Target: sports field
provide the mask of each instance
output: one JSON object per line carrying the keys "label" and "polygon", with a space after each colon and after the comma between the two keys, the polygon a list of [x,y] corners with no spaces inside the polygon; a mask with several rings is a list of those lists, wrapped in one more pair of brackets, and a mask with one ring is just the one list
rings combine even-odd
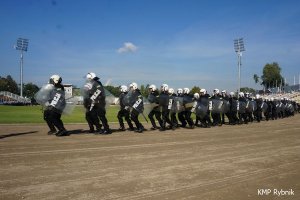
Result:
{"label": "sports field", "polygon": [[[50,136],[46,134],[48,130],[45,124],[36,124],[0,125],[0,199],[8,200],[23,199],[73,199],[79,200],[88,199],[160,199],[226,199],[230,200],[247,199],[300,199],[300,114],[293,117],[272,121],[236,126],[225,126],[208,129],[198,128],[162,132],[156,131],[147,131],[141,134],[132,132],[115,132],[110,135],[95,135],[86,133],[87,124],[67,124],[66,128],[74,133],[67,137]],[[110,123],[111,127],[116,129],[118,124]],[[150,124],[145,124],[146,128],[150,128]]]}

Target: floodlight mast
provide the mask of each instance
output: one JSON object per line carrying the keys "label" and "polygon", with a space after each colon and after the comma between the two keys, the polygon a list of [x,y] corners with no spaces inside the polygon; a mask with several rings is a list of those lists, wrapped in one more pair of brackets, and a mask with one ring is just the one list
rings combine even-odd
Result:
{"label": "floodlight mast", "polygon": [[239,38],[234,40],[234,47],[236,54],[237,52],[238,62],[238,94],[240,93],[241,83],[241,64],[242,66],[241,62],[242,52],[245,51],[244,45],[243,38]]}
{"label": "floodlight mast", "polygon": [[21,51],[20,62],[20,96],[23,97],[23,54],[24,50],[26,53],[28,46],[28,39],[20,38],[18,38],[17,41],[17,45],[15,47],[16,50],[20,50]]}

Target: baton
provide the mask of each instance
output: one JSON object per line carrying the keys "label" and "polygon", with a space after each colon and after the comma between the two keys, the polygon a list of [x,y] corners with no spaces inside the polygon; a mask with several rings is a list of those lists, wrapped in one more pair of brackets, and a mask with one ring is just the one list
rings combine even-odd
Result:
{"label": "baton", "polygon": [[144,118],[148,124],[148,121],[143,112],[141,113]]}

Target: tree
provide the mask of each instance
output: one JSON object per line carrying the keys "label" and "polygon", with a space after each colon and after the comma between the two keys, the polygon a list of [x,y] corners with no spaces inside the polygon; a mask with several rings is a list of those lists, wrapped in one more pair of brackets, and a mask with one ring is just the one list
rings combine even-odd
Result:
{"label": "tree", "polygon": [[255,89],[246,87],[242,87],[244,88],[240,88],[240,91],[245,93],[249,92],[247,93],[253,93],[253,94],[257,91]]}
{"label": "tree", "polygon": [[39,87],[36,85],[32,83],[28,83],[24,85],[24,90],[23,88],[24,93],[24,97],[25,96],[29,98],[34,98],[34,95],[39,91]]}
{"label": "tree", "polygon": [[18,86],[17,84],[9,74],[6,78],[0,76],[0,91],[6,91],[16,94],[20,93],[19,92]]}
{"label": "tree", "polygon": [[266,88],[272,88],[278,86],[282,86],[285,84],[283,78],[281,74],[281,69],[278,63],[276,62],[274,62],[270,64],[268,63],[264,66],[263,70],[263,74],[261,77],[262,82],[261,84]]}
{"label": "tree", "polygon": [[255,75],[254,73],[253,78],[256,84],[260,81],[260,79],[258,75],[256,73]]}
{"label": "tree", "polygon": [[148,84],[145,86],[142,84],[140,88],[140,93],[141,91],[142,96],[147,97],[148,97],[149,93],[149,90],[148,89],[150,85]]}
{"label": "tree", "polygon": [[201,92],[200,91],[200,87],[196,86],[194,86],[191,90],[190,92],[193,94]]}
{"label": "tree", "polygon": [[104,86],[104,88],[110,92],[110,93],[116,97],[118,97],[120,93],[119,87],[114,87],[116,86],[107,85],[109,86]]}

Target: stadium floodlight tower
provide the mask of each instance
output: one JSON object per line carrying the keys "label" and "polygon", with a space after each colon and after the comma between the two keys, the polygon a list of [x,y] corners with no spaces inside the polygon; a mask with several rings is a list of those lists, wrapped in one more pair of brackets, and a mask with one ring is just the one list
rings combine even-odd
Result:
{"label": "stadium floodlight tower", "polygon": [[245,51],[244,45],[243,38],[239,38],[234,40],[234,47],[236,54],[237,52],[238,60],[238,93],[240,93],[241,83],[241,62],[242,52]]}
{"label": "stadium floodlight tower", "polygon": [[17,41],[17,45],[15,45],[15,49],[21,51],[20,64],[20,96],[23,97],[23,52],[26,51],[27,51],[28,45],[28,39],[20,38],[18,38]]}

